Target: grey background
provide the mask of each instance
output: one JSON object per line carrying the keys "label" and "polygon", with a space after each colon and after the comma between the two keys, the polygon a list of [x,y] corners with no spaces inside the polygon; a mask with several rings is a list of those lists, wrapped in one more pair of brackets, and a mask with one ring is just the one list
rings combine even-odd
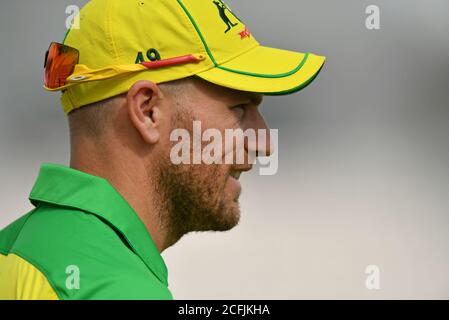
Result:
{"label": "grey background", "polygon": [[[276,176],[259,176],[256,171],[243,176],[242,222],[231,232],[192,234],[162,254],[168,266],[170,288],[176,299],[219,298],[308,299],[449,298],[449,168],[449,87],[449,2],[445,0],[415,1],[326,1],[322,0],[244,1],[228,0],[229,6],[244,20],[258,40],[265,45],[321,54],[328,58],[325,68],[313,84],[299,94],[285,97],[267,97],[262,110],[272,128],[279,129],[279,170]],[[52,40],[61,41],[65,32],[65,7],[70,4],[82,5],[86,1],[26,0],[2,1],[0,5],[0,199],[0,229],[32,208],[27,198],[42,162],[69,163],[69,145],[67,123],[59,103],[59,95],[46,93],[41,87],[44,52]],[[365,8],[372,3],[381,8],[381,30],[373,31],[365,29]],[[371,264],[379,265],[381,273],[381,290],[366,290],[364,268]]]}

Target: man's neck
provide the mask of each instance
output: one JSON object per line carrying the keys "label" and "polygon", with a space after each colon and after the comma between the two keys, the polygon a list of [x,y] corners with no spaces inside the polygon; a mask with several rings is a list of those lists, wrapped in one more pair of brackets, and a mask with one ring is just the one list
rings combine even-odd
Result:
{"label": "man's neck", "polygon": [[166,238],[157,208],[154,207],[155,202],[153,198],[154,194],[152,191],[150,178],[145,174],[146,170],[143,165],[128,163],[126,164],[118,162],[103,161],[89,161],[72,155],[69,167],[106,179],[121,195],[130,205],[144,224],[160,253],[172,244],[166,244]]}

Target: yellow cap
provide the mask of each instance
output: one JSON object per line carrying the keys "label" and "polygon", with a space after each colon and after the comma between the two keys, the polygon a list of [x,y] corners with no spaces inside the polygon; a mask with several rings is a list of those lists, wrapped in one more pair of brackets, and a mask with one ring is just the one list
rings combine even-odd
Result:
{"label": "yellow cap", "polygon": [[[64,89],[61,99],[64,112],[67,114],[74,109],[126,92],[137,80],[150,80],[156,83],[161,83],[184,78],[195,75],[218,85],[238,90],[255,92],[270,95],[281,95],[293,93],[303,88],[313,80],[322,68],[325,58],[311,53],[302,53],[262,46],[255,38],[250,30],[226,4],[220,0],[91,0],[80,11],[80,28],[69,30],[63,43],[80,51],[80,58],[77,70],[87,67],[89,70],[112,69],[116,66],[128,66],[128,72],[112,77],[100,77],[94,81],[83,81],[84,77],[72,77],[77,84]],[[151,69],[137,67],[140,62],[169,59],[186,55],[194,55],[201,58],[196,62]]]}

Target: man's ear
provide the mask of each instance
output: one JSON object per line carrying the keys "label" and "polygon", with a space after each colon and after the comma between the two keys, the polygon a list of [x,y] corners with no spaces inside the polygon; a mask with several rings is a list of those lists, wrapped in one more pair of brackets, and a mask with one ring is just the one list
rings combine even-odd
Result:
{"label": "man's ear", "polygon": [[164,98],[163,94],[159,87],[154,82],[143,80],[137,82],[132,85],[127,94],[127,106],[130,118],[135,127],[141,135],[145,142],[152,144],[158,143],[160,137],[161,103]]}

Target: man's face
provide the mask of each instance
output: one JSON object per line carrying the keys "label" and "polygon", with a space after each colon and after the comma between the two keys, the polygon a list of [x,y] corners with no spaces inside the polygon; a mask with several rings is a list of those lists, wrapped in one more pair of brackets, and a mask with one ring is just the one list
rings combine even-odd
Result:
{"label": "man's face", "polygon": [[[192,141],[190,149],[191,159],[198,150],[193,148],[193,139],[202,139],[193,128],[194,121],[201,124],[201,133],[208,129],[217,129],[223,138],[222,143],[222,151],[219,156],[223,161],[219,164],[215,163],[207,164],[202,161],[198,164],[174,164],[170,156],[171,150],[177,142],[171,141],[167,146],[164,157],[159,164],[159,193],[161,197],[160,206],[170,214],[167,220],[169,229],[178,236],[194,231],[226,231],[237,225],[240,215],[238,199],[241,192],[241,186],[238,180],[239,174],[252,168],[251,159],[247,157],[249,152],[264,152],[269,154],[269,150],[255,150],[245,141],[243,150],[245,154],[245,163],[236,164],[236,156],[232,164],[224,160],[229,153],[237,154],[236,143],[230,148],[226,145],[225,136],[225,129],[264,129],[268,130],[265,122],[258,109],[263,97],[263,95],[238,91],[225,88],[199,80],[194,80],[188,84],[180,98],[173,102],[171,107],[176,110],[172,118],[171,129],[186,129],[190,134]],[[205,148],[212,140],[202,142],[201,147]]]}

